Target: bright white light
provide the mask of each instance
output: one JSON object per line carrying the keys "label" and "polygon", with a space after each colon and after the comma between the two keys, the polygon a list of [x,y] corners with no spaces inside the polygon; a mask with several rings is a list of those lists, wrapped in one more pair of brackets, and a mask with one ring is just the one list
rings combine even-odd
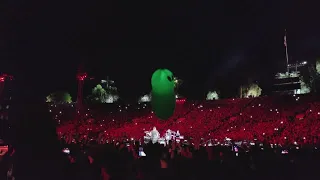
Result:
{"label": "bright white light", "polygon": [[320,60],[317,60],[316,63],[316,70],[319,75],[320,72]]}
{"label": "bright white light", "polygon": [[300,76],[300,83],[301,89],[298,89],[300,90],[296,93],[299,94],[306,94],[311,92],[311,90],[310,86],[306,83],[305,84],[304,80],[302,76]]}
{"label": "bright white light", "polygon": [[218,100],[219,98],[219,96],[217,92],[215,91],[211,92],[213,91],[209,91],[207,95],[206,100]]}
{"label": "bright white light", "polygon": [[150,102],[151,100],[151,95],[147,94],[141,97],[140,98],[138,102],[140,103],[143,102]]}
{"label": "bright white light", "polygon": [[108,103],[112,103],[116,102],[119,98],[119,96],[115,95],[108,94],[105,102]]}
{"label": "bright white light", "polygon": [[247,88],[247,92],[245,96],[246,97],[259,97],[261,95],[262,89],[256,84],[252,84]]}

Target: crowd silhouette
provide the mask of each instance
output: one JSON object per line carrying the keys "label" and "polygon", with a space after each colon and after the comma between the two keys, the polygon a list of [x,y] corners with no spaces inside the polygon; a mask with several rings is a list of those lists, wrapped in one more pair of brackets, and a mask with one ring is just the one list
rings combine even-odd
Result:
{"label": "crowd silhouette", "polygon": [[[317,177],[317,169],[319,161],[318,143],[320,111],[316,96],[279,96],[242,99],[231,99],[208,102],[187,102],[178,105],[174,116],[166,121],[159,121],[152,112],[136,115],[130,121],[120,113],[107,117],[103,115],[94,117],[78,122],[73,121],[63,122],[59,125],[52,117],[46,105],[29,100],[15,105],[11,113],[14,122],[12,127],[14,132],[9,144],[9,151],[1,158],[1,178],[22,179],[148,179],[219,179],[223,178],[270,179],[281,179],[285,178],[296,179]],[[162,135],[167,129],[178,130],[185,138],[179,142],[171,141],[166,145],[147,143],[143,143],[144,130],[150,130],[155,125]]]}

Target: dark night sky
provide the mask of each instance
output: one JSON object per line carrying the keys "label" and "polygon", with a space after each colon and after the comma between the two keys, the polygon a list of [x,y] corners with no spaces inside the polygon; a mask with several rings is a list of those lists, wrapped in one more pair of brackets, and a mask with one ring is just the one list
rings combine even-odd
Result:
{"label": "dark night sky", "polygon": [[319,5],[310,1],[292,0],[263,0],[187,1],[183,2],[139,1],[124,2],[118,1],[30,1],[14,0],[0,4],[0,56],[1,62],[0,71],[12,74],[16,77],[19,91],[30,92],[40,92],[45,95],[56,90],[68,90],[75,96],[77,86],[75,76],[78,66],[82,61],[85,65],[85,70],[98,79],[108,76],[115,81],[122,97],[129,99],[150,91],[150,80],[152,72],[156,69],[162,67],[169,68],[177,76],[185,81],[181,91],[185,95],[189,97],[202,97],[208,89],[217,88],[224,92],[235,92],[241,83],[246,83],[249,77],[259,81],[262,86],[269,87],[268,80],[275,71],[285,69],[283,38],[284,31],[287,27],[289,51],[291,61],[314,60],[319,57],[320,49],[319,43],[320,33],[318,9]]}

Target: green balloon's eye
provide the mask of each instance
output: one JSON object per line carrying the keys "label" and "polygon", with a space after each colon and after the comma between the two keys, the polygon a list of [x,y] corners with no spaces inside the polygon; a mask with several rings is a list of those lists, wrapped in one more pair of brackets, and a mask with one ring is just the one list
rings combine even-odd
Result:
{"label": "green balloon's eye", "polygon": [[169,75],[167,78],[171,83],[172,79]]}

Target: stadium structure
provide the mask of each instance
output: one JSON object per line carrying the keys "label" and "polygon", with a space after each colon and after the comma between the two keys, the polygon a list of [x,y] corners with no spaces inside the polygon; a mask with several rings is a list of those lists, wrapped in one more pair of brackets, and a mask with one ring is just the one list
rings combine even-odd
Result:
{"label": "stadium structure", "polygon": [[303,90],[305,85],[303,81],[303,76],[307,74],[302,70],[306,67],[307,67],[307,63],[308,62],[304,61],[303,62],[294,64],[288,64],[288,71],[284,73],[277,73],[275,76],[273,84],[273,93],[276,94],[303,94],[307,93]]}

